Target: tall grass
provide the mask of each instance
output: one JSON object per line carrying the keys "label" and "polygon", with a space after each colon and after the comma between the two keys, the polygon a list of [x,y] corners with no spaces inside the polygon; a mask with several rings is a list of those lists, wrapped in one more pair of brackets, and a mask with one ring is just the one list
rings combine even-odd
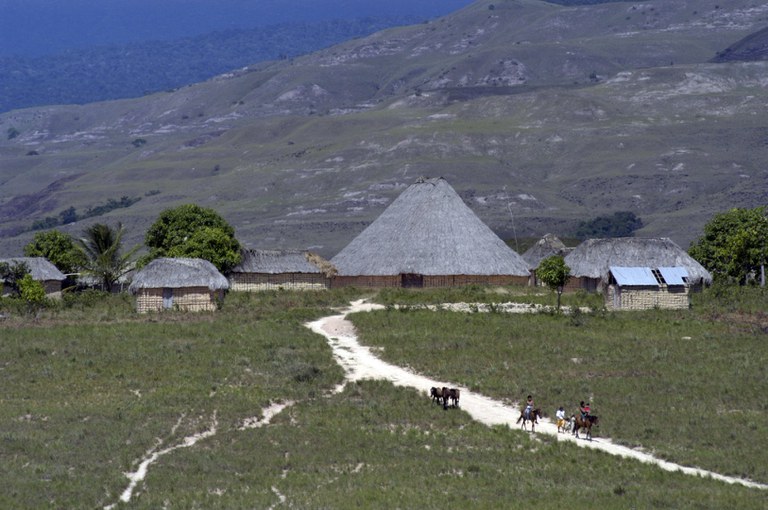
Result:
{"label": "tall grass", "polygon": [[714,291],[698,297],[700,310],[565,315],[555,314],[516,315],[389,310],[351,316],[365,343],[383,347],[383,356],[394,363],[410,366],[419,371],[513,403],[532,393],[551,416],[559,405],[574,413],[580,400],[591,401],[594,413],[601,416],[600,433],[626,444],[643,447],[669,459],[722,472],[768,482],[768,452],[754,450],[754,445],[768,442],[768,429],[760,425],[768,420],[768,405],[764,397],[768,389],[768,321],[760,325],[761,309],[765,293],[755,291],[749,298],[742,293],[743,306],[731,300],[725,308],[734,307],[727,321],[716,320],[723,314],[712,315],[721,297]]}
{"label": "tall grass", "polygon": [[[154,463],[127,508],[264,508],[281,503],[293,508],[388,508],[505,507],[525,504],[558,509],[564,504],[597,505],[606,508],[762,508],[764,492],[661,471],[657,468],[498,427],[482,427],[460,411],[444,411],[419,392],[376,381],[350,385],[339,395],[330,392],[344,378],[325,341],[302,325],[360,297],[376,297],[369,291],[342,289],[329,292],[230,293],[219,313],[135,314],[129,297],[92,295],[71,299],[32,317],[18,314],[0,299],[6,317],[0,326],[0,508],[93,508],[115,503],[128,482],[123,473],[130,472],[150,449],[178,444],[188,435],[209,429],[217,419],[217,434],[189,448],[177,450]],[[671,459],[765,481],[766,454],[753,446],[765,443],[765,334],[751,323],[756,314],[736,315],[745,319],[734,325],[689,312],[628,314],[508,316],[504,315],[392,310],[353,316],[367,342],[385,346],[384,355],[436,377],[445,378],[512,402],[531,392],[548,408],[590,397],[603,420],[600,433],[656,451]],[[296,401],[264,428],[240,430],[242,424],[272,402]],[[479,288],[455,293],[479,293]]]}

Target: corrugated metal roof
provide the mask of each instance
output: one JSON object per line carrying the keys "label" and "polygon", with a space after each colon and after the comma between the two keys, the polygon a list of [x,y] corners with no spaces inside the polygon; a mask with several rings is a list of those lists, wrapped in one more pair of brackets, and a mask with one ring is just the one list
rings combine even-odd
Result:
{"label": "corrugated metal roof", "polygon": [[659,267],[658,269],[665,281],[669,285],[683,285],[687,284],[688,274],[687,270],[683,267]]}
{"label": "corrugated metal roof", "polygon": [[610,266],[611,273],[619,286],[659,286],[659,283],[649,267],[630,267]]}

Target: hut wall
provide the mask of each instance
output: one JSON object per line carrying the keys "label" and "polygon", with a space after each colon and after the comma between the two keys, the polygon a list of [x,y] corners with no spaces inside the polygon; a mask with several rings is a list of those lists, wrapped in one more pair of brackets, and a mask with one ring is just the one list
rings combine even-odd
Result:
{"label": "hut wall", "polygon": [[334,276],[331,280],[331,287],[335,288],[340,287],[352,287],[374,288],[397,287],[401,287],[401,278],[399,274],[395,276]]}
{"label": "hut wall", "polygon": [[574,292],[580,290],[584,290],[588,292],[597,292],[602,289],[602,280],[600,279],[585,277],[571,277],[563,290],[565,292]]}
{"label": "hut wall", "polygon": [[475,284],[482,285],[503,286],[512,285],[527,286],[529,283],[529,276],[497,275],[438,275],[436,276],[424,276],[423,287],[427,288],[450,287],[469,285]]}
{"label": "hut wall", "polygon": [[282,289],[299,290],[324,290],[330,287],[330,280],[321,274],[297,273],[270,274],[260,273],[233,273],[230,278],[230,290],[239,291],[257,291]]}
{"label": "hut wall", "polygon": [[[423,275],[423,288],[455,287],[474,284],[502,286],[511,285],[527,286],[529,282],[529,276],[493,275]],[[331,288],[352,286],[367,288],[402,287],[402,275],[391,275],[389,276],[334,276],[331,280]]]}
{"label": "hut wall", "polygon": [[[223,299],[224,291],[212,291],[206,287],[190,287],[188,288],[173,288],[172,308],[187,311],[215,311],[217,308],[217,301]],[[141,313],[160,311],[164,310],[163,288],[155,288],[153,289],[141,289],[137,294],[137,311]]]}
{"label": "hut wall", "polygon": [[43,282],[42,283],[47,297],[54,298],[56,299],[61,298],[62,292],[62,282],[57,280],[48,280]]}
{"label": "hut wall", "polygon": [[[62,297],[62,282],[57,280],[49,280],[45,281],[40,281],[40,282],[44,289],[46,296],[50,298],[58,299]],[[2,289],[0,292],[0,296],[8,296],[12,294],[12,289],[8,284],[2,283]]]}
{"label": "hut wall", "polygon": [[615,285],[608,285],[605,294],[605,305],[608,310],[644,310],[656,308],[667,309],[688,309],[690,305],[690,295],[688,287],[669,287],[665,285],[658,287],[619,287]]}

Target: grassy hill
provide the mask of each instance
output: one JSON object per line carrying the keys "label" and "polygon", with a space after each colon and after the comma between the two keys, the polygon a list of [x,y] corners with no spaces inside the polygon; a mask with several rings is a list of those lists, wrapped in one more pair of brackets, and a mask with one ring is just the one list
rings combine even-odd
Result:
{"label": "grassy hill", "polygon": [[[763,85],[766,62],[709,63],[718,52],[762,28],[768,16],[768,4],[742,0],[715,6],[704,0],[564,6],[532,0],[479,1],[454,14],[428,23],[391,29],[302,57],[250,66],[193,86],[141,98],[76,106],[54,106],[13,111],[0,116],[0,250],[14,256],[31,237],[32,223],[74,207],[79,211],[125,196],[141,200],[90,221],[123,222],[128,228],[128,242],[138,242],[162,209],[191,201],[217,210],[235,227],[238,238],[247,246],[267,248],[312,248],[326,256],[334,255],[372,220],[408,185],[421,175],[445,177],[484,221],[502,236],[540,236],[549,231],[567,238],[581,221],[619,210],[632,210],[646,225],[637,235],[668,236],[686,247],[713,213],[730,208],[762,206],[768,177],[763,116],[768,98]],[[88,222],[61,227],[78,235]]]}

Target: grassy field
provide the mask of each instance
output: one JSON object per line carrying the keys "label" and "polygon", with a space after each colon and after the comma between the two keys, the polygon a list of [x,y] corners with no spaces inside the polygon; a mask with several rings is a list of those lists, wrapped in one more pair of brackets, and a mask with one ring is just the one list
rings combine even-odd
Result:
{"label": "grassy field", "polygon": [[[490,292],[478,287],[444,292],[388,292],[378,295],[352,290],[317,293],[230,294],[221,312],[210,314],[173,313],[137,316],[126,296],[79,298],[29,319],[5,301],[0,301],[5,318],[0,324],[0,508],[99,508],[116,503],[128,484],[127,477],[149,450],[182,444],[186,436],[216,427],[216,435],[157,459],[128,502],[115,508],[483,508],[529,504],[542,508],[594,505],[604,508],[764,508],[765,492],[662,471],[657,468],[504,428],[479,425],[461,411],[444,412],[421,393],[380,382],[351,384],[338,394],[331,390],[344,379],[325,342],[302,325],[358,297],[409,302],[547,300],[552,296]],[[752,445],[765,444],[766,345],[765,296],[711,292],[690,312],[651,312],[639,314],[515,315],[388,310],[353,316],[366,342],[383,346],[386,358],[512,402],[531,392],[548,409],[589,398],[604,421],[599,433],[680,462],[766,482],[767,455]],[[243,424],[273,402],[293,403],[266,427],[241,430]]]}

